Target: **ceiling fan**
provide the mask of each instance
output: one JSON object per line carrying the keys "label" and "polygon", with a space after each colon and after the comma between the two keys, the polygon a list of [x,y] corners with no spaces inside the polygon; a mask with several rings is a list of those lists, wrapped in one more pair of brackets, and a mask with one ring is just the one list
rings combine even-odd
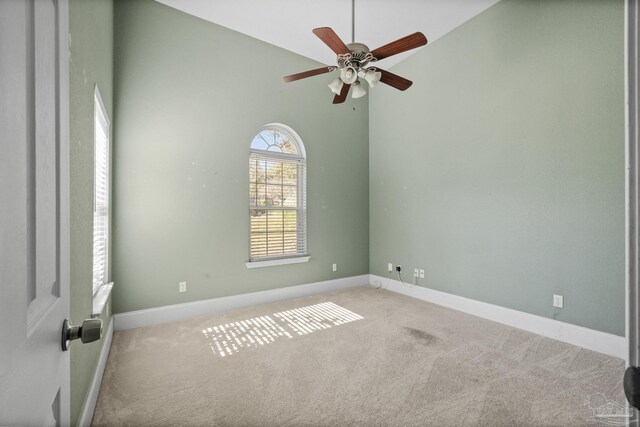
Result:
{"label": "ceiling fan", "polygon": [[379,82],[389,85],[399,90],[404,91],[412,85],[411,81],[375,66],[368,66],[377,61],[427,44],[427,39],[422,32],[417,32],[372,50],[363,44],[354,42],[355,26],[355,0],[352,0],[352,42],[346,45],[330,27],[315,28],[312,32],[337,54],[337,66],[328,66],[283,77],[284,82],[290,82],[314,76],[331,72],[337,69],[341,71],[339,77],[330,83],[329,87],[335,95],[333,100],[334,104],[342,103],[346,100],[349,90],[353,85],[352,98],[359,98],[367,93],[361,84],[360,78],[364,79],[372,88]]}

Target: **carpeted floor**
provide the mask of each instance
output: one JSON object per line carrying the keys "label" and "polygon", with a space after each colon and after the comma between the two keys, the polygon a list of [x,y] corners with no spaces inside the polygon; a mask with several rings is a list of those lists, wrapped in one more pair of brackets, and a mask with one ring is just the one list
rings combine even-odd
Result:
{"label": "carpeted floor", "polygon": [[489,426],[588,425],[592,409],[609,399],[624,404],[622,381],[624,361],[387,291],[367,287],[268,304],[166,324],[115,333],[93,421],[93,426],[348,426]]}

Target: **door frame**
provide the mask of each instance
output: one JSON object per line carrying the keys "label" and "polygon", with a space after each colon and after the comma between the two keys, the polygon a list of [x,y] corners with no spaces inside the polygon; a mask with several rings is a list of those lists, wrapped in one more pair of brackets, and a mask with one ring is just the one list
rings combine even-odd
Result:
{"label": "door frame", "polygon": [[[69,39],[70,35],[69,0],[54,0],[57,4],[59,32],[57,33],[59,54],[58,58],[59,86],[59,91],[57,99],[59,119],[57,120],[59,136],[59,219],[60,223],[59,228],[61,232],[59,237],[60,275],[60,294],[66,293],[66,316],[70,316],[71,289],[70,246],[70,146],[70,97],[69,74],[70,48]],[[70,352],[65,352],[66,361],[63,366],[60,396],[60,411],[59,426],[71,425],[71,406],[70,385],[71,379]]]}
{"label": "door frame", "polygon": [[[640,186],[638,168],[640,161],[640,144],[638,128],[640,122],[639,109],[639,63],[638,59],[640,40],[639,28],[640,24],[639,0],[625,0],[625,26],[624,30],[625,56],[625,203],[625,256],[626,260],[625,276],[626,296],[625,301],[626,323],[625,328],[627,345],[626,366],[640,366],[640,224]],[[638,410],[632,407],[634,416],[628,421],[628,425],[638,425]]]}
{"label": "door frame", "polygon": [[640,317],[640,249],[638,245],[640,241],[640,207],[637,203],[640,199],[640,186],[638,172],[639,159],[638,110],[638,45],[640,41],[638,31],[639,18],[638,0],[627,0],[625,7],[625,91],[626,129],[625,156],[626,216],[625,220],[626,234],[626,336],[628,348],[628,352],[626,361],[628,366],[640,366],[640,333],[638,321]]}

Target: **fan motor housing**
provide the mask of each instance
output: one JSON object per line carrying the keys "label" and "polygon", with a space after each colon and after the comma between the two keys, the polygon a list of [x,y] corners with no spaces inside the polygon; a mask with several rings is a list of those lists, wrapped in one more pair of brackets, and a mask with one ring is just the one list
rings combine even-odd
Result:
{"label": "fan motor housing", "polygon": [[358,69],[367,65],[371,59],[370,54],[369,56],[370,50],[365,44],[359,43],[350,43],[346,45],[350,49],[350,54],[346,55],[338,55],[338,67],[343,68],[348,66],[352,66],[357,69]]}
{"label": "fan motor housing", "polygon": [[365,55],[370,52],[370,50],[365,44],[359,43],[348,43],[347,46],[351,52],[352,54],[357,53],[361,53]]}

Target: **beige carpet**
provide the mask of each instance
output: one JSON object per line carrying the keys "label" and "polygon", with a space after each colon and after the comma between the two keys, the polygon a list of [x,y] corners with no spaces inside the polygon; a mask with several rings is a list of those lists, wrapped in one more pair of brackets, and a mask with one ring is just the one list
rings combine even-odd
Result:
{"label": "beige carpet", "polygon": [[150,327],[115,333],[93,421],[93,426],[290,426],[449,426],[476,425],[489,426],[588,425],[592,407],[609,399],[624,404],[622,385],[624,361],[384,290],[363,287],[350,290],[274,303]]}

